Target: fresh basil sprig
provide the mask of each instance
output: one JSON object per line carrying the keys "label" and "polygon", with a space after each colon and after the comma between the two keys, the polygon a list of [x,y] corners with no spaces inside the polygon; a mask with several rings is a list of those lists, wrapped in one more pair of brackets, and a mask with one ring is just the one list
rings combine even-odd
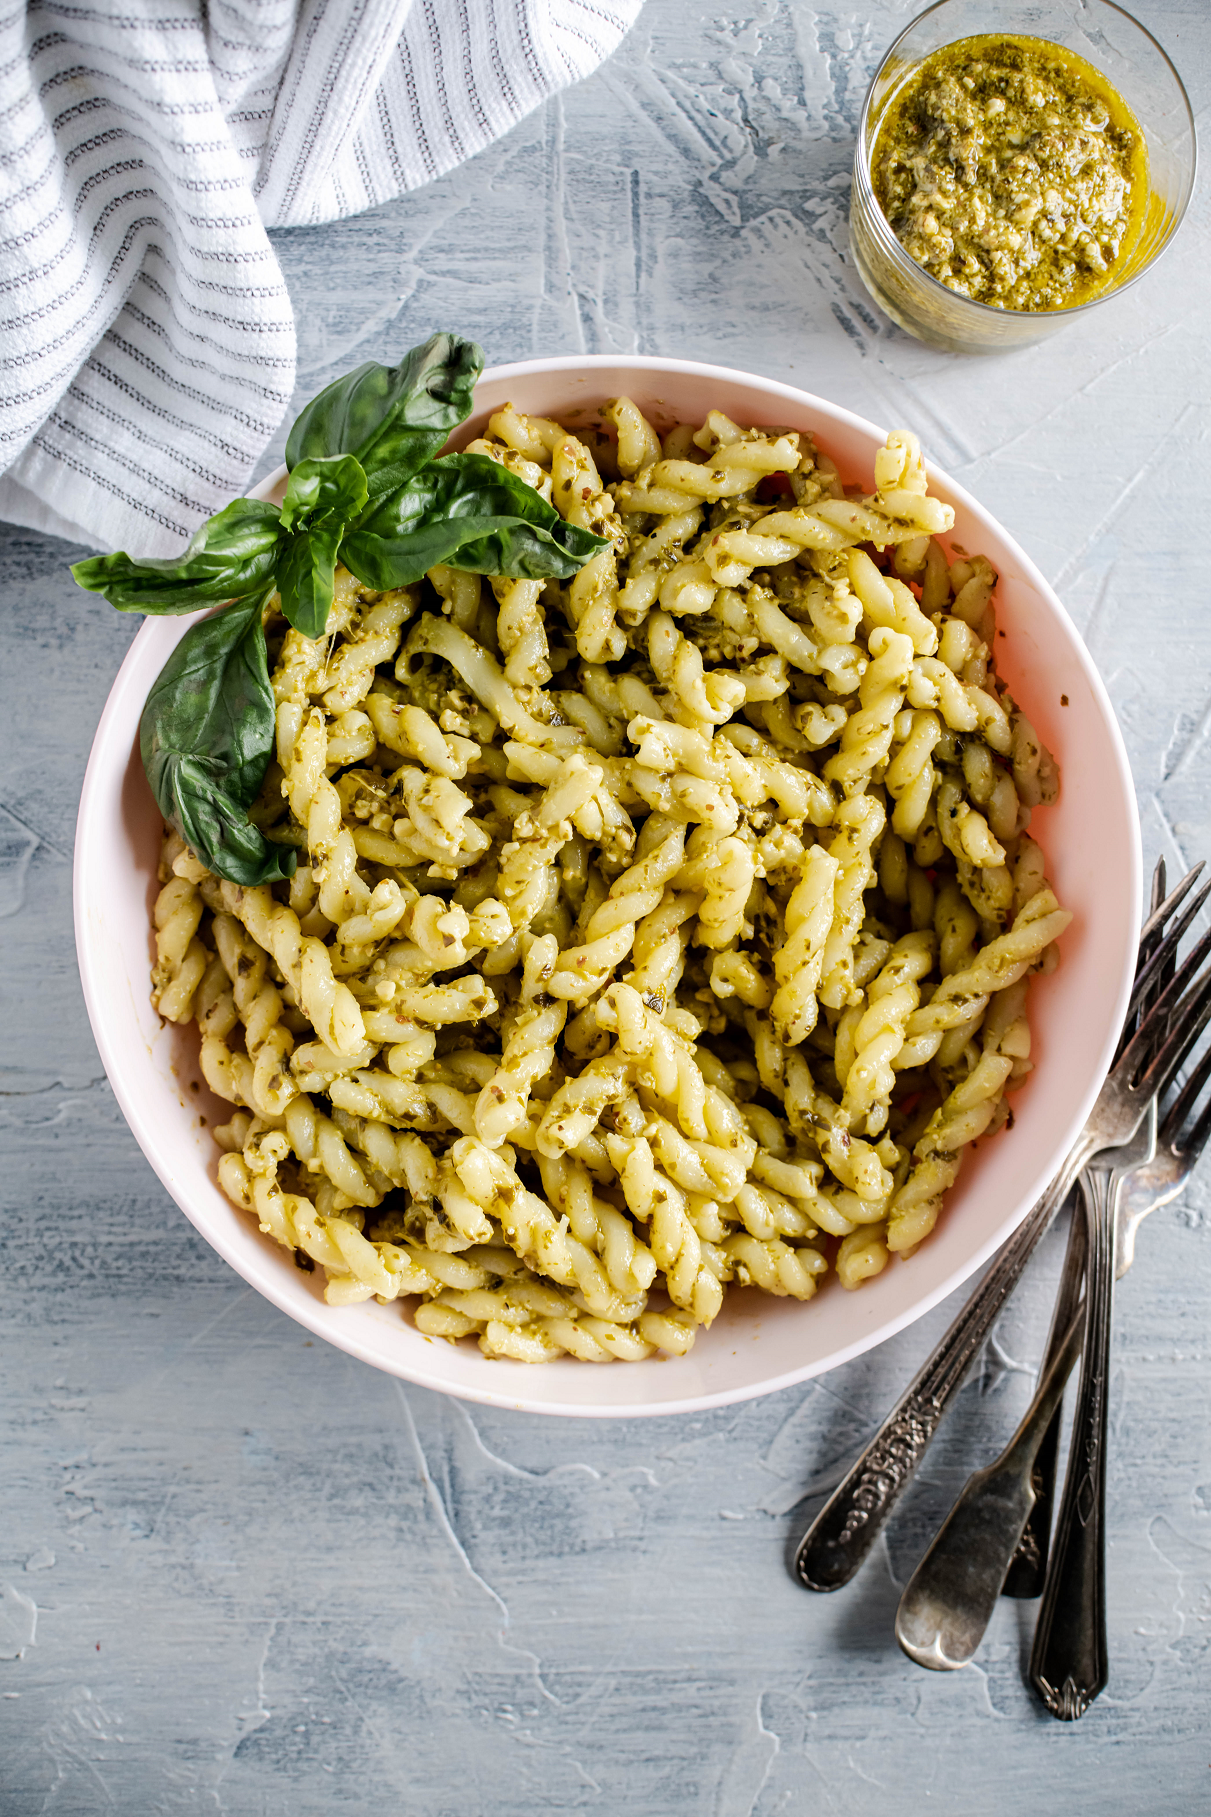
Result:
{"label": "fresh basil sprig", "polygon": [[304,408],[290,430],[285,452],[289,478],[282,506],[239,498],[204,523],[180,558],[138,561],[122,553],[87,558],[71,569],[81,587],[103,594],[118,610],[173,615],[228,601],[225,611],[188,630],[155,684],[142,717],[141,743],[145,769],[164,815],[215,874],[246,885],[291,875],[296,857],[269,844],[247,818],[273,753],[274,699],[268,679],[262,608],[276,587],[286,621],[313,640],[326,632],[338,560],[366,585],[381,590],[412,584],[437,564],[483,573],[536,579],[572,577],[606,542],[563,521],[532,487],[488,457],[466,453],[437,458],[449,435],[470,413],[483,356],[477,344],[439,333],[392,368],[369,362],[330,385]]}
{"label": "fresh basil sprig", "polygon": [[262,627],[263,591],[191,627],[178,643],[149,694],[140,722],[140,749],[145,772],[164,818],[175,827],[208,869],[235,883],[255,885],[293,875],[298,860],[294,851],[269,844],[247,814],[260,789],[273,748],[275,706]]}

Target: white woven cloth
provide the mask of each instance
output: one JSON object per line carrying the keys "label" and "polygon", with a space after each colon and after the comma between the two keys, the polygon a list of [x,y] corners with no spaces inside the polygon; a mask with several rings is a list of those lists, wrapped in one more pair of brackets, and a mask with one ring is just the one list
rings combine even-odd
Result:
{"label": "white woven cloth", "polygon": [[291,400],[296,341],[291,304],[266,227],[314,223],[360,211],[434,179],[487,145],[551,94],[588,73],[617,47],[642,0],[99,0],[33,0],[26,9],[8,0],[0,24],[0,518],[142,556],[173,554],[203,518],[238,494]]}

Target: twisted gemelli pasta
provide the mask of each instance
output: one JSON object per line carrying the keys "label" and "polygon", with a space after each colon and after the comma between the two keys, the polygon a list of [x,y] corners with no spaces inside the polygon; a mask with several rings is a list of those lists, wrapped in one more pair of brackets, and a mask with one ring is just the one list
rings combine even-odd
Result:
{"label": "twisted gemelli pasta", "polygon": [[802,873],[791,894],[784,913],[784,938],[774,954],[774,968],[779,987],[772,1004],[772,1018],[779,1040],[791,1046],[803,1040],[815,1028],[818,1012],[816,999],[825,951],[835,916],[834,895],[840,864],[837,857],[816,845],[805,856]]}
{"label": "twisted gemelli pasta", "polygon": [[576,431],[505,405],[473,444],[606,544],[566,583],[433,568],[421,584],[376,594],[339,567],[326,635],[313,643],[266,606],[276,748],[252,817],[267,839],[298,854],[290,881],[250,888],[213,878],[175,832],[166,835],[156,907],[153,1001],[166,1020],[198,1023],[204,1079],[233,1109],[218,1131],[223,1191],[322,1283],[330,1304],[410,1299],[417,1332],[515,1362],[632,1362],[685,1354],[734,1286],[807,1303],[830,1272],[854,1290],[926,1239],[971,1144],[1010,1122],[1007,1097],[1031,1072],[1026,986],[1067,924],[1026,824],[1059,788],[1055,762],[995,674],[996,573],[984,558],[945,545],[954,514],[930,495],[919,443],[897,431],[876,456],[873,490],[847,489],[804,431],[748,428],[713,410],[702,424],[657,425],[624,396]]}
{"label": "twisted gemelli pasta", "polygon": [[172,875],[165,882],[156,901],[153,916],[156,933],[156,962],[153,972],[153,1005],[167,1021],[188,1022],[192,1017],[194,994],[205,972],[209,956],[207,947],[195,937],[205,908],[202,897],[192,883],[183,877]]}

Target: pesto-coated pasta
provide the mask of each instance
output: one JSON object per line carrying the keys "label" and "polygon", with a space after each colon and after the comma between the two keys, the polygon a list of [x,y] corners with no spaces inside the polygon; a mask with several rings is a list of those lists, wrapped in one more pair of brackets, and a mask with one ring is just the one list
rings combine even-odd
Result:
{"label": "pesto-coated pasta", "polygon": [[438,567],[419,585],[376,595],[340,569],[326,636],[314,644],[265,608],[277,718],[276,754],[251,817],[268,839],[298,849],[291,881],[247,888],[212,877],[174,833],[166,838],[155,918],[154,1002],[168,1020],[198,1023],[204,1077],[233,1112],[218,1132],[222,1188],[307,1269],[322,1268],[331,1304],[414,1297],[419,1331],[518,1361],[633,1361],[684,1353],[718,1314],[730,1282],[807,1302],[830,1269],[852,1290],[926,1239],[971,1142],[1001,1127],[1010,1091],[1030,1072],[1025,988],[1067,923],[1026,824],[1058,788],[1056,765],[994,672],[995,572],[983,557],[943,547],[953,513],[930,495],[916,438],[896,432],[877,456],[872,494],[848,490],[806,433],[738,426],[721,413],[659,432],[625,397],[579,434],[506,405],[473,447],[534,485],[564,517],[608,543],[570,582],[493,578]]}

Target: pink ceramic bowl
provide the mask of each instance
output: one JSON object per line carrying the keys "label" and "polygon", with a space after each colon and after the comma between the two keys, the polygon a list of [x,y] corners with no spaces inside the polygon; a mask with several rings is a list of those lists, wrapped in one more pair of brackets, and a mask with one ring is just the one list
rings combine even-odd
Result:
{"label": "pink ceramic bowl", "polygon": [[[1036,1070],[1014,1101],[1014,1123],[970,1159],[932,1236],[917,1254],[850,1294],[832,1279],[808,1305],[731,1288],[721,1316],[686,1358],[594,1367],[567,1358],[539,1368],[485,1358],[471,1340],[455,1345],[418,1334],[401,1304],[328,1308],[316,1282],[219,1192],[210,1126],[228,1115],[200,1079],[196,1032],[161,1024],[149,1003],[150,925],[161,823],[137,755],[137,724],[148,689],[191,619],[148,619],[116,678],[95,737],[82,795],[75,856],[75,920],[79,961],[93,1032],[120,1105],[152,1168],[193,1225],[247,1282],[308,1329],[364,1361],[406,1379],[479,1402],[565,1416],[654,1415],[737,1402],[819,1375],[898,1332],[959,1286],[1006,1240],[1046,1185],[1089,1113],[1114,1051],[1134,966],[1142,881],[1138,820],[1125,751],[1103,683],[1058,598],[1022,550],[974,499],[935,470],[930,489],[955,507],[954,541],[989,557],[1000,573],[998,667],[1062,765],[1059,804],[1037,812],[1034,825],[1059,897],[1074,914],[1056,974],[1033,985],[1030,1006]],[[883,431],[829,402],[772,381],[706,365],[646,358],[574,357],[487,370],[476,389],[476,413],[458,439],[469,440],[503,402],[573,423],[613,396],[626,393],[661,426],[721,408],[742,424],[781,424],[813,431],[848,480],[870,486]],[[271,497],[285,470],[260,489]]]}

